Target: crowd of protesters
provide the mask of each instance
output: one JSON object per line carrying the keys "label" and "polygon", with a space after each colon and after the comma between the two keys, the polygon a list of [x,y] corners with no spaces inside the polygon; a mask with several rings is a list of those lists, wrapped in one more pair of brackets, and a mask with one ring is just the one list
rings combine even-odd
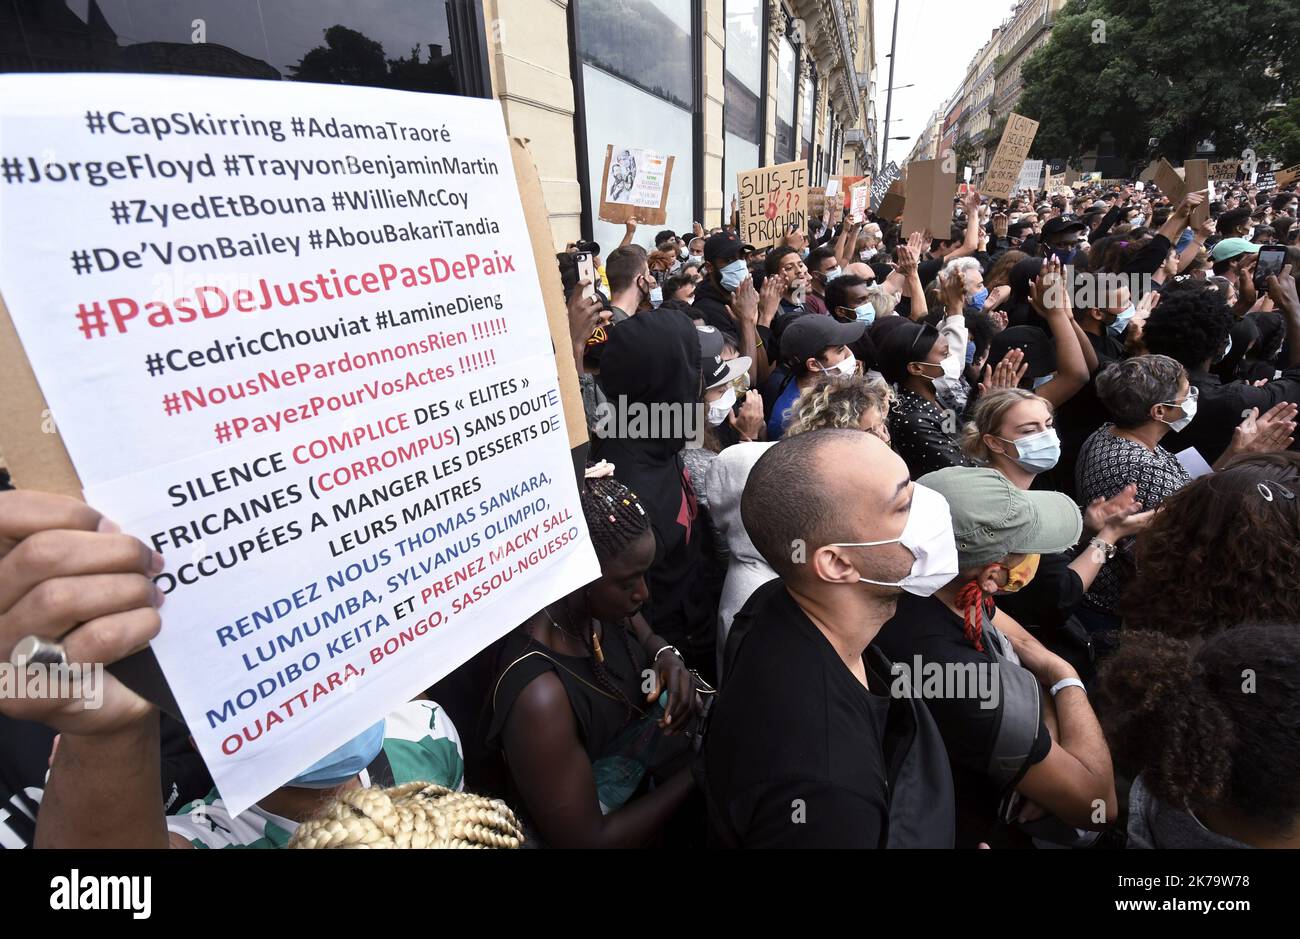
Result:
{"label": "crowd of protesters", "polygon": [[[767,247],[743,243],[736,214],[723,226],[652,234],[631,222],[617,248],[579,241],[557,256],[591,441],[588,470],[576,483],[602,576],[541,610],[410,703],[239,815],[228,813],[181,726],[110,678],[104,706],[92,712],[67,701],[0,701],[0,845],[139,847],[533,846],[538,847],[1300,847],[1300,456],[1294,448],[1300,385],[1297,194],[1240,180],[1171,200],[1154,186],[1092,184],[989,200],[970,190],[955,199],[951,230],[904,233],[895,218],[844,218],[840,206]],[[153,577],[165,561],[83,504],[30,490],[0,493],[0,653],[28,634],[58,635],[72,661],[113,663],[140,648],[161,628]],[[637,434],[609,415],[639,407],[678,408],[675,430]],[[1279,272],[1256,276],[1261,247],[1286,250]]]}

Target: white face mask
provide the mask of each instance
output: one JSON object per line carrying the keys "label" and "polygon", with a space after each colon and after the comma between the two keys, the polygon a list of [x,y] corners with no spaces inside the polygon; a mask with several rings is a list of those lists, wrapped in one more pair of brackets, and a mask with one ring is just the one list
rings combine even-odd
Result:
{"label": "white face mask", "polygon": [[650,291],[650,302],[653,308],[658,308],[663,301],[663,291],[661,286],[655,286]]}
{"label": "white face mask", "polygon": [[878,253],[878,249],[870,248],[868,249],[863,249],[859,254],[860,260],[864,262],[870,261]]}
{"label": "white face mask", "polygon": [[719,426],[727,420],[737,400],[737,394],[734,388],[728,387],[727,391],[717,400],[709,404],[707,419],[710,426]]}
{"label": "white face mask", "polygon": [[1162,402],[1168,407],[1177,407],[1181,409],[1184,416],[1174,421],[1163,421],[1175,432],[1181,431],[1191,423],[1197,412],[1199,392],[1194,385],[1189,391],[1187,398],[1180,404],[1168,402]]}
{"label": "white face mask", "polygon": [[836,544],[835,547],[869,547],[900,543],[916,557],[909,575],[896,583],[882,582],[859,577],[860,582],[881,586],[898,587],[917,596],[928,597],[953,580],[959,573],[958,558],[949,505],[941,494],[918,484],[914,484],[912,507],[903,531],[899,538],[880,542]]}
{"label": "white face mask", "polygon": [[851,352],[845,359],[835,365],[820,369],[824,373],[831,373],[836,372],[845,377],[853,375],[856,371],[857,361],[854,355]]}

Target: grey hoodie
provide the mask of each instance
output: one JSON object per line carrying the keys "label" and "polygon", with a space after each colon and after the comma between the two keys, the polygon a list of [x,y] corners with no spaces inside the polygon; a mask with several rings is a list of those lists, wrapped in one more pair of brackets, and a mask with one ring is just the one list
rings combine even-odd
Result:
{"label": "grey hoodie", "polygon": [[1184,848],[1215,849],[1239,849],[1251,846],[1208,830],[1187,811],[1173,807],[1161,801],[1146,789],[1141,774],[1134,781],[1129,794],[1128,849],[1180,849]]}

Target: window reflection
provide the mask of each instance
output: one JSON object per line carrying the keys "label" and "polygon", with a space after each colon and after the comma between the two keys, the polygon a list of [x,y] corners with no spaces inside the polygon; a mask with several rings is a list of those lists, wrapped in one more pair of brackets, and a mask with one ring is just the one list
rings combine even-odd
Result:
{"label": "window reflection", "polygon": [[217,0],[12,0],[0,4],[0,71],[106,71],[157,72],[362,85],[451,94],[462,93],[455,71],[447,2],[425,0]]}
{"label": "window reflection", "polygon": [[691,0],[576,0],[583,61],[647,92],[689,110],[693,107],[693,84],[694,74],[691,44]]}

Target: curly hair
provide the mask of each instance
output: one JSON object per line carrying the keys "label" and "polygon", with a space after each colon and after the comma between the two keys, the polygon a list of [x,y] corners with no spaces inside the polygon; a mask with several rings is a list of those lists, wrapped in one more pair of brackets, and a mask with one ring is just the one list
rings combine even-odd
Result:
{"label": "curly hair", "polygon": [[1159,631],[1179,637],[1205,636],[1244,622],[1300,622],[1300,474],[1300,453],[1289,452],[1241,457],[1219,472],[1198,478],[1165,501],[1147,529],[1137,539],[1136,560],[1138,572],[1120,607],[1127,627]]}
{"label": "curly hair", "polygon": [[327,805],[317,817],[300,825],[288,842],[289,848],[519,848],[525,838],[516,816],[503,802],[425,782],[414,782],[390,788],[370,787],[347,791]]}
{"label": "curly hair", "polygon": [[990,291],[999,286],[1009,286],[1011,271],[1018,262],[1029,257],[1027,253],[1013,249],[1004,252],[993,266],[984,281],[985,285]]}
{"label": "curly hair", "polygon": [[892,396],[888,386],[881,382],[855,376],[825,378],[800,396],[791,408],[792,420],[785,432],[785,437],[828,428],[860,429],[862,417],[873,410],[878,412],[883,420],[887,415]]}
{"label": "curly hair", "polygon": [[1147,350],[1152,353],[1166,355],[1176,360],[1189,370],[1198,369],[1219,354],[1226,344],[1234,319],[1222,291],[1208,290],[1204,283],[1190,279],[1170,286],[1162,292],[1159,306],[1151,313],[1144,328],[1143,336]]}
{"label": "curly hair", "polygon": [[1019,388],[1006,388],[990,391],[980,397],[974,407],[970,421],[962,428],[958,441],[962,452],[979,463],[988,464],[992,459],[992,454],[982,438],[986,435],[996,436],[1009,410],[1024,401],[1037,401],[1044,405],[1050,417],[1054,410],[1051,402],[1038,396],[1031,391]]}
{"label": "curly hair", "polygon": [[1118,652],[1103,662],[1091,698],[1119,771],[1132,775],[1140,772],[1149,791],[1172,807],[1185,809],[1221,805],[1290,834],[1300,808],[1300,620],[1277,625],[1243,625],[1209,639],[1199,650],[1184,640],[1146,631],[1124,633]]}

